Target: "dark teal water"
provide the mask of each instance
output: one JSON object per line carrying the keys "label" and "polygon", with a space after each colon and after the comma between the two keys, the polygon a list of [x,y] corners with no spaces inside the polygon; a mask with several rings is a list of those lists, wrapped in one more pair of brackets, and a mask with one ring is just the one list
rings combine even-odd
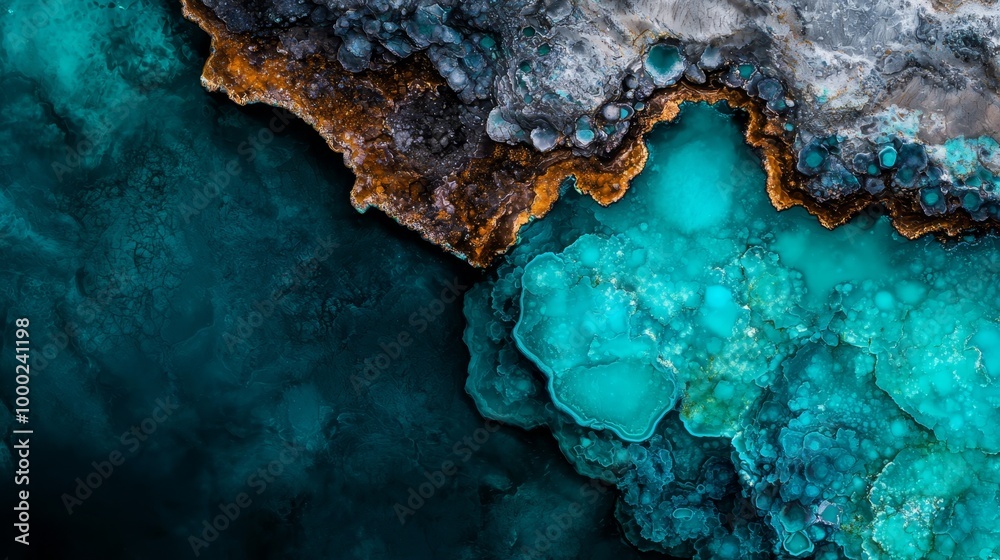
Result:
{"label": "dark teal water", "polygon": [[[510,558],[512,548],[537,546],[537,558],[628,558],[636,554],[621,541],[612,519],[612,493],[575,474],[547,435],[486,424],[464,390],[468,353],[460,338],[465,321],[456,295],[480,278],[468,266],[427,244],[376,212],[361,216],[348,205],[350,174],[310,128],[266,107],[241,108],[199,87],[208,38],[181,17],[179,2],[146,0],[110,3],[6,1],[0,22],[0,210],[0,314],[3,320],[0,426],[9,445],[0,448],[0,468],[7,491],[13,476],[14,390],[14,320],[27,316],[33,349],[31,395],[30,549],[11,547],[13,558]],[[538,537],[555,526],[555,537]]]}
{"label": "dark teal water", "polygon": [[[310,128],[269,107],[240,108],[198,86],[208,41],[173,2],[91,3],[17,0],[4,5],[0,46],[0,307],[3,317],[0,472],[12,505],[17,455],[15,428],[31,430],[30,497],[30,549],[6,539],[13,558],[637,558],[621,535],[644,548],[684,557],[960,558],[997,556],[998,493],[1000,322],[995,238],[943,246],[932,240],[904,241],[876,214],[829,233],[799,209],[777,214],[766,199],[759,162],[740,136],[737,116],[704,106],[687,106],[679,122],[651,134],[651,162],[622,202],[605,209],[570,192],[547,219],[534,223],[496,272],[478,273],[377,213],[358,215],[347,203],[352,176]],[[28,318],[32,355],[28,423],[14,417],[17,323]]]}

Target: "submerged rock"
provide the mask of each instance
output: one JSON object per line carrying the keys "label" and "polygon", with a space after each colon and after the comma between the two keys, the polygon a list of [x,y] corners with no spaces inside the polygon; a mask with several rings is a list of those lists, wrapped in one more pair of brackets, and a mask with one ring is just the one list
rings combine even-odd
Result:
{"label": "submerged rock", "polygon": [[[544,220],[532,224],[492,278],[467,296],[467,340],[472,358],[468,388],[483,415],[525,427],[548,426],[579,473],[616,484],[620,492],[618,518],[628,539],[641,548],[691,558],[966,558],[1000,556],[1000,539],[994,533],[999,483],[992,455],[1000,451],[1000,384],[995,373],[1000,370],[1000,289],[993,280],[1000,267],[1000,240],[991,237],[946,247],[931,238],[908,242],[894,233],[885,216],[869,212],[833,232],[822,228],[802,209],[776,213],[764,193],[765,174],[730,114],[702,105],[685,105],[678,123],[660,126],[648,135],[650,158],[629,193],[607,208],[571,194]],[[919,156],[903,146],[895,168],[912,164]]]}

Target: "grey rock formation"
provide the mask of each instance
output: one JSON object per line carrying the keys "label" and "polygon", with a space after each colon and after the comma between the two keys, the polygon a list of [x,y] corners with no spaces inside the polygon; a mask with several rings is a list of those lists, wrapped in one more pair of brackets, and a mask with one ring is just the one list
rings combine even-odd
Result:
{"label": "grey rock formation", "polygon": [[892,190],[920,189],[924,212],[932,214],[964,208],[976,219],[998,216],[1000,153],[995,139],[1000,133],[1000,13],[994,0],[622,0],[513,0],[496,2],[445,0],[204,0],[233,30],[295,38],[295,53],[331,52],[351,72],[380,68],[423,50],[464,103],[491,106],[485,128],[494,141],[529,144],[544,152],[562,144],[586,154],[610,151],[621,141],[633,115],[653,91],[682,79],[694,83],[714,82],[741,88],[765,101],[769,109],[784,116],[796,132],[800,171],[813,178],[808,186],[818,200],[834,199],[887,183]]}

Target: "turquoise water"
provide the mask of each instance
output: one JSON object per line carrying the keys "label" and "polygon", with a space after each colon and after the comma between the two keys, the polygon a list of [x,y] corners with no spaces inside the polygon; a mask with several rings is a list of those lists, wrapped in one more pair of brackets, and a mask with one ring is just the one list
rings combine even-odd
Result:
{"label": "turquoise water", "polygon": [[[481,277],[475,270],[373,210],[361,216],[348,203],[353,176],[311,127],[267,106],[241,107],[200,87],[199,74],[209,50],[207,35],[182,18],[179,1],[7,0],[0,11],[0,311],[5,335],[0,340],[0,432],[0,495],[11,522],[17,457],[12,431],[26,426],[15,423],[14,320],[30,317],[31,377],[30,553],[8,540],[9,558],[234,559],[510,558],[512,548],[544,548],[535,558],[637,558],[612,527],[613,493],[595,490],[562,459],[551,440],[487,425],[463,392],[468,356],[460,340],[465,321],[456,295]],[[179,406],[166,421],[153,424],[153,411],[164,398]],[[156,430],[140,441],[129,431],[136,425]],[[242,492],[251,502],[232,513]],[[551,540],[544,536],[551,524],[560,532]],[[110,471],[112,453],[123,460]],[[570,527],[559,523],[572,510]]]}
{"label": "turquoise water", "polygon": [[[458,341],[463,317],[443,290],[481,277],[375,213],[360,217],[347,204],[350,175],[312,130],[264,107],[242,108],[202,90],[197,80],[208,42],[172,2],[94,3],[9,1],[1,25],[0,255],[5,260],[0,305],[7,317],[30,316],[37,350],[32,376],[32,534],[37,557],[180,558],[193,556],[190,539],[242,491],[253,491],[253,502],[198,558],[626,558],[640,556],[622,544],[608,516],[614,497],[622,530],[637,546],[682,557],[989,558],[1000,556],[997,546],[1000,342],[994,277],[1000,265],[994,239],[951,245],[899,239],[885,220],[872,214],[830,233],[799,209],[777,214],[766,200],[759,162],[740,137],[737,115],[689,105],[678,123],[654,131],[650,164],[623,201],[605,209],[570,191],[550,216],[531,225],[490,281],[477,283],[465,300],[467,356]],[[134,450],[119,440],[164,398],[174,398],[180,409]],[[65,497],[115,450],[126,459],[70,514]],[[397,512],[448,463],[459,469],[402,523]],[[460,392],[469,359],[467,388],[482,414],[522,428],[548,427],[569,464],[557,455],[548,437],[486,424]],[[263,489],[249,478],[291,449],[295,458]],[[0,424],[10,443],[13,379],[0,381]],[[15,468],[10,448],[0,446],[0,467],[9,486]],[[948,148],[967,167],[971,144]],[[662,71],[676,72],[671,56],[664,56]]]}
{"label": "turquoise water", "polygon": [[[993,279],[1000,265],[998,242],[994,238],[944,245],[932,239],[908,241],[895,234],[886,218],[869,213],[831,232],[800,208],[778,214],[768,202],[759,160],[745,144],[735,117],[705,105],[687,105],[677,125],[660,126],[650,137],[651,161],[623,200],[605,209],[576,196],[532,228],[500,268],[496,282],[473,292],[466,303],[467,341],[474,354],[467,386],[484,414],[524,426],[549,425],[578,471],[617,483],[623,490],[618,516],[636,544],[682,556],[741,557],[754,554],[862,558],[983,558],[999,556],[997,471],[1000,448],[1000,294]],[[692,473],[678,474],[685,459],[695,467],[725,464],[730,475],[715,488]],[[747,520],[714,523],[708,519],[725,518],[742,498],[750,501]],[[705,515],[696,531],[678,523],[700,509]],[[655,497],[648,494],[651,481],[658,482]]]}

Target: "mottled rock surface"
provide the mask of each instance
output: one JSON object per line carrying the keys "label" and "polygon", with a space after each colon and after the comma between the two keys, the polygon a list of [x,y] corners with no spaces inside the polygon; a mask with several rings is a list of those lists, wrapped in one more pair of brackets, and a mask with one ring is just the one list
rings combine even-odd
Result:
{"label": "mottled rock surface", "polygon": [[994,279],[1000,267],[1000,241],[996,236],[945,245],[929,237],[911,242],[894,233],[886,217],[869,212],[830,232],[799,208],[777,213],[763,194],[764,174],[732,118],[703,105],[686,105],[678,121],[651,131],[648,163],[622,201],[605,208],[570,194],[545,218],[526,227],[522,241],[503,257],[493,276],[466,295],[466,342],[472,357],[467,388],[483,415],[526,428],[548,427],[578,472],[618,486],[618,518],[628,539],[641,548],[683,558],[958,559],[1000,557],[996,523],[1000,502],[996,454],[1000,449],[1000,291]]}
{"label": "mottled rock surface", "polygon": [[[486,1],[288,1],[187,0],[189,14],[216,38],[217,48],[254,65],[269,59],[287,68],[287,76],[254,86],[217,71],[207,82],[241,100],[287,105],[310,122],[328,121],[339,133],[321,131],[335,149],[356,154],[374,149],[387,153],[385,171],[353,165],[362,182],[378,182],[395,160],[413,162],[408,189],[397,188],[380,197],[354,197],[358,207],[376,205],[432,241],[481,265],[489,262],[514,240],[525,221],[543,214],[557,195],[554,186],[577,170],[572,162],[542,181],[531,170],[547,169],[553,160],[616,156],[642,140],[634,129],[655,92],[681,82],[742,90],[757,100],[768,118],[784,128],[798,181],[784,185],[827,226],[840,224],[845,211],[883,200],[908,238],[934,231],[950,235],[992,227],[1000,213],[999,170],[998,28],[1000,20],[992,2],[839,2],[831,0],[773,1],[706,0],[697,2]],[[375,81],[405,89],[434,90],[435,101],[412,102],[392,116],[374,110],[363,126],[349,116],[352,102],[374,108],[399,102],[391,95],[354,90],[333,109],[323,99],[355,82]],[[526,170],[515,177],[469,178],[461,174],[476,159],[522,161]],[[528,147],[513,157],[494,143]],[[424,201],[405,190],[434,190]],[[356,128],[384,128],[374,137]],[[287,98],[297,92],[307,94],[290,105]],[[468,206],[467,217],[452,215]]]}

